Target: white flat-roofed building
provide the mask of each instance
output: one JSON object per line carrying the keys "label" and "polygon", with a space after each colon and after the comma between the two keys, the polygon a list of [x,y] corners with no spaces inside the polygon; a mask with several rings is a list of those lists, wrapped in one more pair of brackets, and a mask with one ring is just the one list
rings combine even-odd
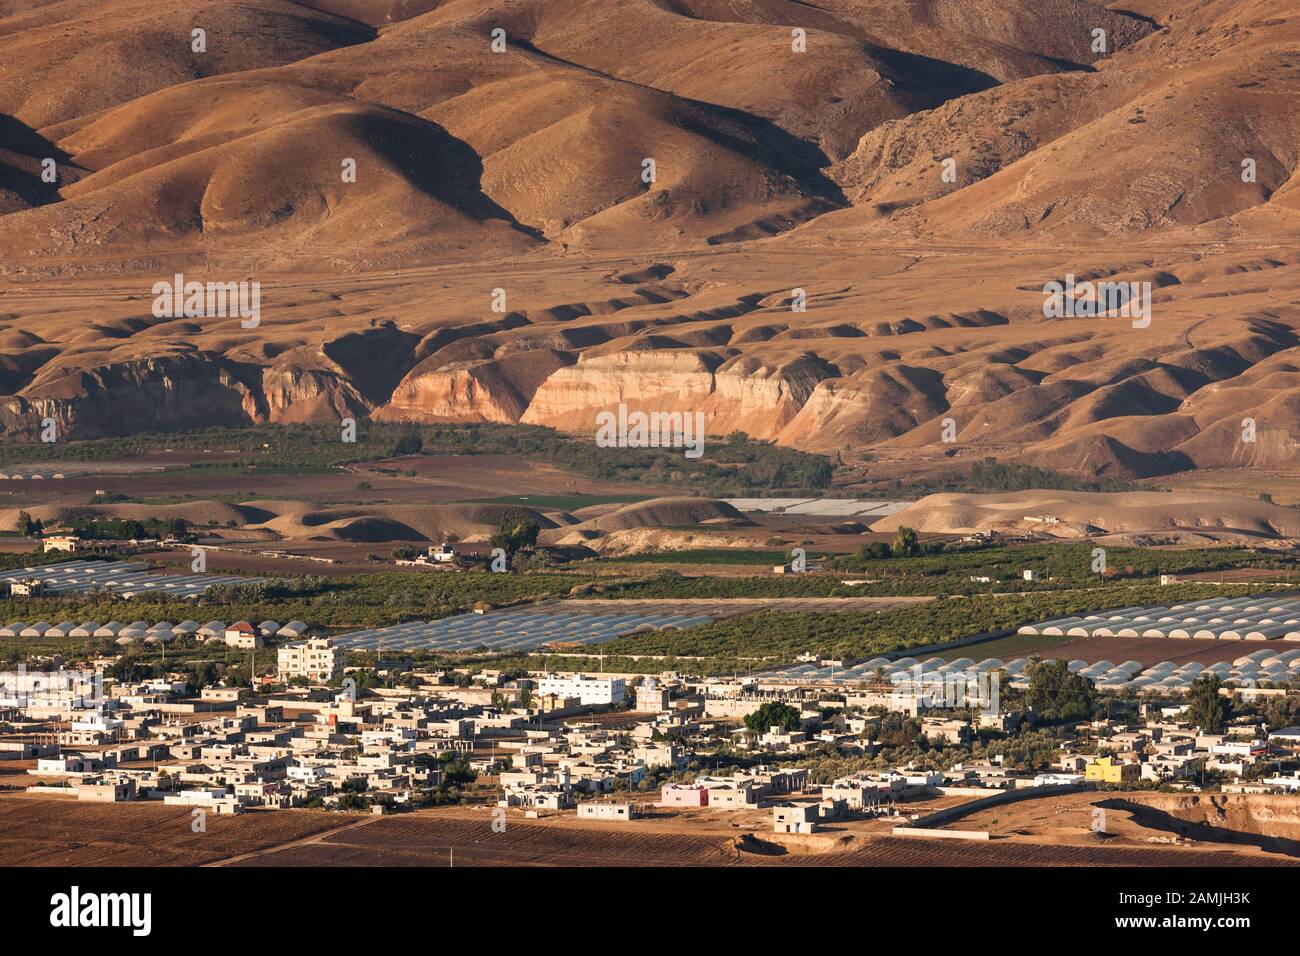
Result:
{"label": "white flat-roofed building", "polygon": [[283,646],[277,650],[278,679],[285,681],[298,677],[317,682],[327,682],[341,672],[346,660],[346,649],[337,646],[328,638],[314,638]]}
{"label": "white flat-roofed building", "polygon": [[437,547],[431,546],[427,549],[427,559],[432,562],[439,563],[453,563],[457,557],[453,547],[448,543],[444,543]]}
{"label": "white flat-roofed building", "polygon": [[578,804],[577,814],[580,819],[597,819],[623,821],[628,821],[635,818],[635,814],[631,805],[626,803],[611,803],[586,802]]}
{"label": "white flat-roofed building", "polygon": [[78,535],[62,534],[45,537],[42,541],[42,548],[44,552],[59,551],[70,553],[82,550],[82,540]]}
{"label": "white flat-roofed building", "polygon": [[316,784],[328,779],[330,775],[328,768],[320,766],[309,766],[297,764],[286,768],[287,779],[301,782],[305,784]]}
{"label": "white flat-roofed building", "polygon": [[96,671],[66,669],[53,671],[0,671],[0,706],[26,708],[36,705],[62,705],[74,710],[91,707],[103,697],[102,675]]}
{"label": "white flat-roofed building", "polygon": [[539,679],[538,693],[543,696],[553,694],[559,697],[578,697],[582,705],[595,705],[621,703],[625,696],[626,690],[624,678],[599,678],[583,675],[561,676],[549,675]]}

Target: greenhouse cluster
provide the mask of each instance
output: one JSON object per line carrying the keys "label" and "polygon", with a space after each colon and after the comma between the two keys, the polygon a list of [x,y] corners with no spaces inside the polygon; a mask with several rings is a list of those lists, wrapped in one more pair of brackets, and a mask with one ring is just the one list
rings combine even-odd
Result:
{"label": "greenhouse cluster", "polygon": [[[1178,693],[1187,691],[1198,677],[1216,673],[1225,685],[1246,688],[1284,685],[1300,679],[1300,648],[1283,652],[1260,650],[1232,661],[1204,664],[1196,661],[1178,664],[1166,661],[1147,666],[1133,660],[1114,663],[1105,659],[1092,663],[1079,659],[1068,660],[1067,669],[1089,679],[1098,690],[1125,690]],[[1028,685],[1027,669],[1033,658],[975,660],[966,656],[949,662],[936,656],[924,660],[908,657],[894,660],[878,657],[849,666],[803,663],[757,675],[763,683],[816,684],[869,684],[883,681],[903,690],[912,685],[934,686],[942,682],[976,685],[990,673],[1001,671],[1008,686],[1021,688]]]}
{"label": "greenhouse cluster", "polygon": [[712,618],[705,615],[686,613],[615,612],[591,613],[536,609],[525,609],[483,613],[470,613],[428,622],[417,622],[344,634],[336,637],[336,644],[349,650],[402,650],[469,651],[485,648],[495,651],[525,651],[548,644],[596,644],[641,631],[685,628],[710,623]]}
{"label": "greenhouse cluster", "polygon": [[1168,606],[1130,607],[1087,615],[1059,618],[1020,627],[1018,633],[1027,635],[1085,637],[1141,637],[1187,639],[1267,641],[1272,640],[1300,641],[1300,598],[1251,598],[1219,599]]}

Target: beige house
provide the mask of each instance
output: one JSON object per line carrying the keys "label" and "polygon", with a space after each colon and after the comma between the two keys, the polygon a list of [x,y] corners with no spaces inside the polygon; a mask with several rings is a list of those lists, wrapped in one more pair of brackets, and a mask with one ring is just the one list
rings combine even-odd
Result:
{"label": "beige house", "polygon": [[773,817],[774,833],[814,833],[817,829],[818,809],[816,805],[808,804],[790,804],[773,806]]}
{"label": "beige house", "polygon": [[56,551],[61,552],[74,553],[83,549],[82,539],[76,535],[52,535],[42,539],[42,548],[44,552]]}
{"label": "beige house", "polygon": [[250,622],[240,621],[226,628],[224,632],[224,641],[229,646],[244,649],[258,648],[263,645],[261,634]]}
{"label": "beige house", "polygon": [[277,652],[278,678],[283,681],[301,677],[316,683],[324,683],[336,677],[343,669],[346,659],[346,651],[328,638],[314,638],[280,647]]}
{"label": "beige house", "polygon": [[652,679],[648,679],[636,689],[636,711],[646,713],[657,713],[671,710],[670,692]]}
{"label": "beige house", "polygon": [[78,784],[76,788],[78,800],[97,802],[122,802],[134,799],[136,795],[136,782],[133,778],[119,781],[84,782]]}

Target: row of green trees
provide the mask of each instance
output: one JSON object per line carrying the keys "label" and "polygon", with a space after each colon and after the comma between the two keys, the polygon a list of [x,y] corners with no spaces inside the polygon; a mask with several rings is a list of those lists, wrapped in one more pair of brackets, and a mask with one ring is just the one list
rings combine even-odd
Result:
{"label": "row of green trees", "polygon": [[1155,584],[1090,590],[1080,589],[942,599],[882,612],[808,612],[768,611],[731,617],[696,628],[633,634],[604,644],[601,651],[611,655],[651,654],[730,659],[755,658],[789,661],[806,652],[829,658],[862,659],[889,652],[1009,629],[1052,618],[1119,607],[1258,592],[1258,588],[1191,585],[1161,588]]}
{"label": "row of green trees", "polygon": [[702,495],[728,495],[764,491],[813,491],[829,487],[834,467],[825,456],[791,449],[736,433],[707,442],[701,459],[685,460],[680,449],[614,449],[597,447],[593,441],[540,426],[484,423],[404,425],[359,421],[353,442],[344,442],[339,425],[268,425],[245,428],[216,428],[183,433],[149,434],[86,441],[0,446],[0,466],[34,462],[128,460],[160,446],[199,450],[215,447],[240,451],[239,457],[195,464],[195,468],[235,470],[315,470],[403,455],[513,455],[557,465],[596,479],[659,485],[673,483]]}

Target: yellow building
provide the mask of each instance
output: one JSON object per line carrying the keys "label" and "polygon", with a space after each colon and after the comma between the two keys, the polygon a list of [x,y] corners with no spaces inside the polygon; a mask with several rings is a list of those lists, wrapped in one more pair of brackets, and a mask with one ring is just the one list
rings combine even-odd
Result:
{"label": "yellow building", "polygon": [[1138,764],[1118,761],[1112,756],[1097,757],[1087,764],[1085,770],[1085,779],[1089,781],[1118,784],[1136,781],[1140,775],[1140,768]]}

